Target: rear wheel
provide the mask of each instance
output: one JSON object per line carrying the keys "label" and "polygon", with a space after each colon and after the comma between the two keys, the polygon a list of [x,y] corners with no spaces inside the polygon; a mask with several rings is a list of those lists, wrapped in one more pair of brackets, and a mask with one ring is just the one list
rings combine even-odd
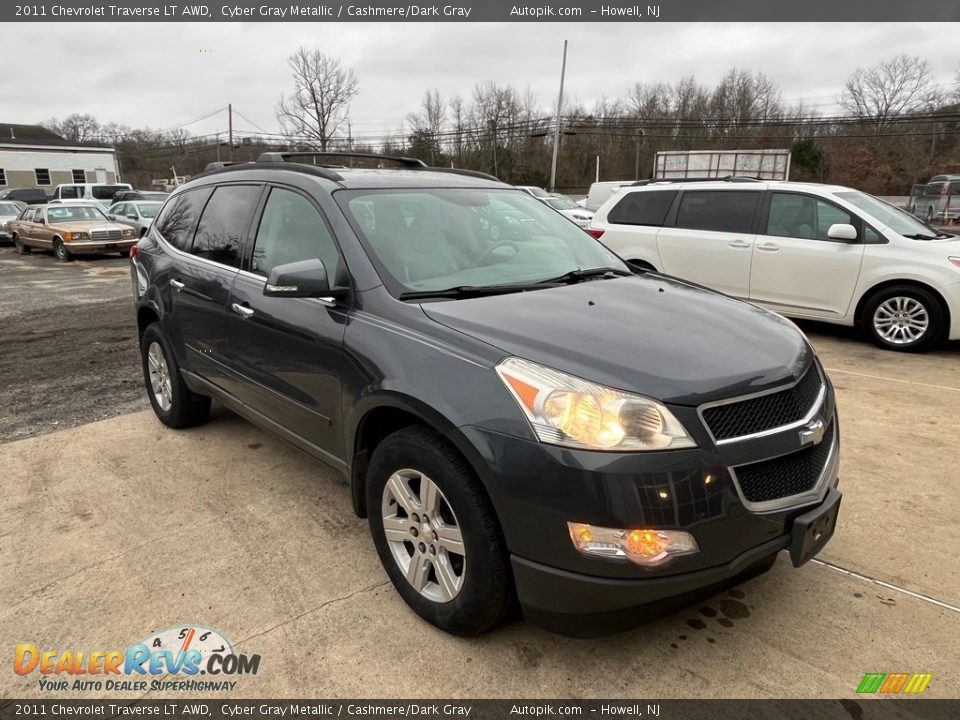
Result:
{"label": "rear wheel", "polygon": [[24,245],[21,239],[18,235],[14,235],[13,240],[15,248],[16,253],[20,255],[26,255],[30,254],[30,248]]}
{"label": "rear wheel", "polygon": [[370,529],[380,559],[397,592],[419,616],[443,630],[460,635],[474,635],[492,628],[506,616],[514,602],[508,555],[494,510],[475,474],[457,450],[437,434],[423,427],[402,428],[382,441],[373,452],[367,475],[367,503]]}
{"label": "rear wheel", "polygon": [[922,288],[910,286],[894,286],[882,290],[874,294],[865,305],[862,319],[865,332],[878,346],[890,350],[906,352],[918,352],[926,350],[941,338],[944,330],[944,311],[936,297],[930,292]]}
{"label": "rear wheel", "polygon": [[70,262],[73,258],[62,239],[56,237],[53,242],[53,249],[57,259],[63,262]]}
{"label": "rear wheel", "polygon": [[211,404],[211,398],[194,394],[186,387],[168,343],[158,323],[153,323],[144,331],[141,343],[142,368],[150,402],[157,417],[166,425],[173,428],[182,428],[202,423],[208,416]]}

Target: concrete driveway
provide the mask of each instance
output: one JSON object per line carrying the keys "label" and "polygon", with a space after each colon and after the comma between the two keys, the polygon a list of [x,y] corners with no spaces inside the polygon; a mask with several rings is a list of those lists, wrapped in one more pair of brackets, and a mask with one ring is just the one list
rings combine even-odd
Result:
{"label": "concrete driveway", "polygon": [[[838,390],[843,429],[842,470],[843,507],[839,532],[820,559],[794,571],[784,554],[771,572],[722,595],[625,634],[598,640],[565,639],[515,621],[481,638],[464,640],[435,631],[405,608],[378,564],[365,524],[353,516],[347,491],[324,467],[290,446],[222,410],[201,428],[169,432],[145,411],[0,446],[0,589],[0,643],[9,656],[16,642],[34,642],[50,650],[123,648],[158,628],[198,623],[221,630],[244,652],[263,656],[259,675],[241,679],[233,695],[251,697],[852,697],[865,672],[933,672],[925,697],[960,697],[960,533],[957,522],[960,408],[960,347],[920,357],[886,353],[850,337],[851,332],[808,328]],[[0,697],[38,696],[37,675],[22,679],[7,667],[0,674]],[[96,692],[63,697],[107,696]]]}

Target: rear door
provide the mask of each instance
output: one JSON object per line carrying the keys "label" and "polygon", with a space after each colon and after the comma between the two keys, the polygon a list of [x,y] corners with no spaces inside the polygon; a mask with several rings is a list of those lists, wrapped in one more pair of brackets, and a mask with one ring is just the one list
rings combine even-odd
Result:
{"label": "rear door", "polygon": [[308,196],[292,188],[272,186],[265,201],[246,266],[236,279],[230,298],[231,314],[229,327],[234,335],[245,339],[242,345],[234,346],[231,361],[244,380],[240,399],[335,462],[342,463],[344,449],[341,429],[341,384],[343,341],[348,313],[348,304],[331,299],[268,297],[262,294],[269,272],[276,266],[307,259],[323,260],[331,285],[345,277],[346,268],[328,223],[319,206]]}
{"label": "rear door", "polygon": [[763,196],[763,190],[684,190],[675,211],[670,214],[676,217],[672,224],[668,218],[667,224],[657,235],[657,245],[664,272],[675,275],[740,298],[749,298],[751,262],[756,235],[755,226]]}
{"label": "rear door", "polygon": [[[763,234],[758,237],[752,265],[750,299],[787,315],[826,319],[837,319],[847,314],[858,281],[864,250],[864,227],[860,218],[826,199],[797,192],[771,192],[764,215]],[[851,224],[858,230],[858,240],[854,242],[833,240],[826,237],[832,224]]]}

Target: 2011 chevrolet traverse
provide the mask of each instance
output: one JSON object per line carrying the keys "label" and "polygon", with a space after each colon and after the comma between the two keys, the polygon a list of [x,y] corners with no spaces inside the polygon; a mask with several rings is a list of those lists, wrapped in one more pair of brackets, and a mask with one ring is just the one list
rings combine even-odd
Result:
{"label": "2011 chevrolet traverse", "polygon": [[518,601],[528,619],[561,631],[579,633],[639,617],[639,606],[736,580],[768,568],[784,548],[798,566],[822,549],[837,524],[839,434],[832,386],[802,333],[776,314],[667,276],[632,270],[606,247],[530,195],[481,174],[428,168],[417,160],[377,157],[372,162],[397,169],[349,169],[297,162],[297,155],[269,154],[258,161],[204,173],[174,192],[137,248],[131,263],[146,389],[158,418],[173,428],[203,422],[213,398],[326,462],[349,480],[356,514],[367,517],[377,552],[397,591],[415,612],[438,627],[459,634],[479,633],[497,624]]}

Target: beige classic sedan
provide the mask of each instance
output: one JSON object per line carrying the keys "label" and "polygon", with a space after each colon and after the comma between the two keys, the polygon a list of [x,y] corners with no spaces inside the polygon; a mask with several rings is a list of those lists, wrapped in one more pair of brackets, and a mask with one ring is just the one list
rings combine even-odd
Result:
{"label": "beige classic sedan", "polygon": [[31,248],[51,250],[61,262],[69,262],[74,255],[117,252],[124,256],[129,255],[129,250],[138,240],[136,231],[129,226],[110,221],[99,207],[93,204],[72,204],[28,205],[17,218],[9,223],[8,230],[19,254],[28,254]]}

